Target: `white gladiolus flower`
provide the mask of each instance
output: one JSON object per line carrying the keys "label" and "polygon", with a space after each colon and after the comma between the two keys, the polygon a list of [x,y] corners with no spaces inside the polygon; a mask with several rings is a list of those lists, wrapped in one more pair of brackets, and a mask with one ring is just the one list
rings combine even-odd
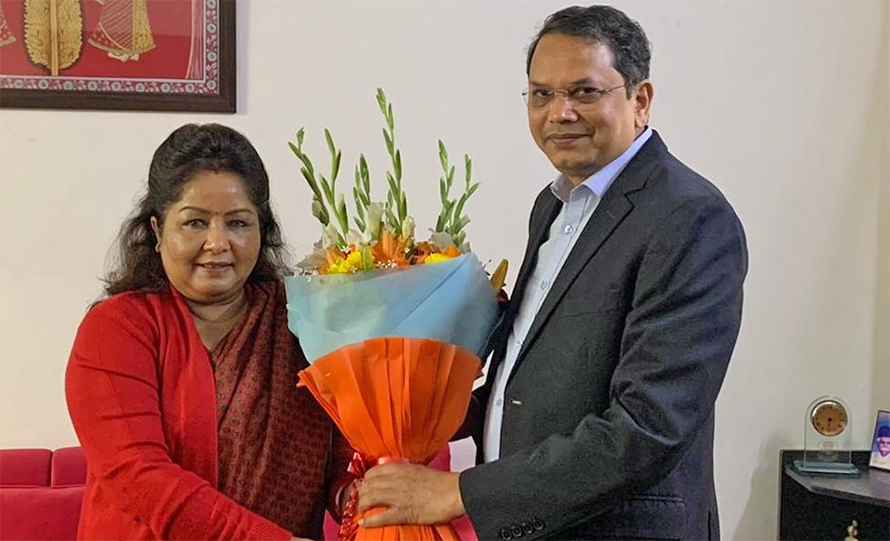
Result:
{"label": "white gladiolus flower", "polygon": [[401,225],[403,236],[403,238],[412,238],[413,240],[415,229],[415,222],[412,216],[406,216]]}
{"label": "white gladiolus flower", "polygon": [[322,238],[324,249],[332,246],[338,246],[339,233],[336,227],[332,221],[324,229]]}
{"label": "white gladiolus flower", "polygon": [[380,235],[384,211],[384,207],[382,203],[376,202],[371,202],[368,207],[367,212],[368,215],[366,228],[371,239],[379,239]]}

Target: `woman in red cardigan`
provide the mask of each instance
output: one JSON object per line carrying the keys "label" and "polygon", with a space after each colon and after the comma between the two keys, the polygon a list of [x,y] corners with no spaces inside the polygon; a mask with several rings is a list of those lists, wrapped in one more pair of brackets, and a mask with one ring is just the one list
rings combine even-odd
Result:
{"label": "woman in red cardigan", "polygon": [[231,128],[212,124],[182,126],[156,150],[150,167],[147,192],[121,230],[118,260],[106,280],[107,297],[90,309],[78,331],[67,368],[66,391],[70,415],[87,458],[88,476],[78,539],[289,539],[294,536],[320,538],[326,504],[333,509],[334,495],[351,480],[345,470],[353,452],[306,389],[296,387],[297,372],[308,365],[296,340],[287,328],[286,300],[281,276],[285,269],[283,238],[269,202],[269,181],[262,161],[249,141]]}

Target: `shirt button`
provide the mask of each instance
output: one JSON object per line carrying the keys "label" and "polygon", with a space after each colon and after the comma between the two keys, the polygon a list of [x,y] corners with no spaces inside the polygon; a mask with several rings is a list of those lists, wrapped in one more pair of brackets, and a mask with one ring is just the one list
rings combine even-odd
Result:
{"label": "shirt button", "polygon": [[497,398],[495,402],[496,406],[501,406],[503,404],[503,400],[501,398]]}
{"label": "shirt button", "polygon": [[563,230],[565,234],[571,234],[573,233],[575,229],[574,226],[570,225],[566,225]]}
{"label": "shirt button", "polygon": [[546,280],[542,280],[540,284],[540,288],[543,290],[547,288],[549,284],[550,283]]}

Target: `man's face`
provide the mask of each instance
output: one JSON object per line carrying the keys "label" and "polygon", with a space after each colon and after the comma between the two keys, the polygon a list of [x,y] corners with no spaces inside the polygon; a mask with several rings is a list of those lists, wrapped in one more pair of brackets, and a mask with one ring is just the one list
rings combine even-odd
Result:
{"label": "man's face", "polygon": [[878,451],[882,457],[887,457],[890,453],[890,437],[877,437]]}
{"label": "man's face", "polygon": [[[593,103],[581,104],[568,99],[561,93],[556,94],[547,106],[528,108],[529,127],[535,141],[554,166],[576,185],[621,155],[642,131],[648,122],[652,91],[651,83],[645,81],[633,88],[629,99],[624,88],[609,91]],[[623,85],[625,80],[613,66],[613,56],[608,47],[589,39],[561,34],[546,34],[537,44],[529,69],[529,91],[571,91],[584,88],[607,89]]]}

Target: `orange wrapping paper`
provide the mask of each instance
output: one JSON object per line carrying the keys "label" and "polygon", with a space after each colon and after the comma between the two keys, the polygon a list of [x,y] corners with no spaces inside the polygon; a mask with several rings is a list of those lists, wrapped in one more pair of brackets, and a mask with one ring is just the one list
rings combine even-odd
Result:
{"label": "orange wrapping paper", "polygon": [[[415,463],[428,464],[463,424],[470,399],[474,380],[480,375],[481,361],[476,355],[458,346],[428,339],[387,337],[373,339],[345,346],[321,358],[299,373],[300,385],[306,386],[328,413],[344,436],[368,464],[375,464],[380,458],[405,459]],[[450,523],[432,526],[406,525],[370,529],[358,528],[355,537],[356,541],[425,541],[429,540],[458,541],[458,536]],[[372,509],[366,515],[381,511]]]}

